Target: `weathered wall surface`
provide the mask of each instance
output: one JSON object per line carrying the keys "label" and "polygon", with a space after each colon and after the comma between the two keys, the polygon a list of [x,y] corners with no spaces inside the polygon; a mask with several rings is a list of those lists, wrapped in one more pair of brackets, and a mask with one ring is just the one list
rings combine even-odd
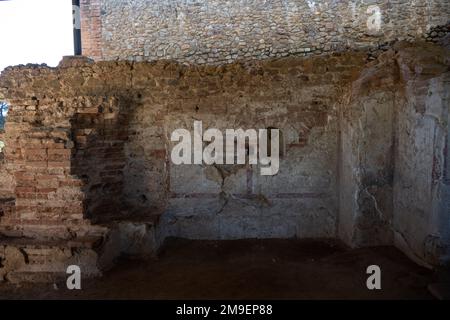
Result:
{"label": "weathered wall surface", "polygon": [[449,259],[448,255],[450,246],[449,237],[450,216],[448,192],[448,185],[446,164],[449,160],[448,156],[449,110],[450,75],[448,71],[449,59],[448,51],[444,52],[435,48],[420,51],[416,48],[406,48],[401,51],[398,58],[401,68],[401,75],[405,85],[405,102],[398,111],[396,150],[395,161],[396,165],[394,189],[394,209],[395,213],[393,223],[396,245],[406,252],[414,259],[418,258],[432,263],[437,264],[439,259]]}
{"label": "weathered wall surface", "polygon": [[167,107],[169,111],[164,120],[164,131],[167,137],[176,128],[192,129],[193,119],[203,121],[204,130],[210,127],[217,128],[223,131],[228,128],[259,129],[274,127],[281,130],[285,152],[282,156],[279,173],[274,176],[261,176],[259,165],[225,166],[177,166],[169,163],[169,190],[170,198],[163,218],[167,223],[167,233],[192,238],[212,238],[227,239],[231,238],[310,237],[335,237],[336,230],[337,204],[336,194],[338,150],[337,146],[338,124],[336,97],[340,95],[340,85],[349,82],[364,62],[362,55],[343,55],[326,59],[316,58],[309,60],[283,60],[251,65],[246,68],[238,65],[209,74],[204,71],[181,78],[179,86],[189,88],[181,95],[181,100],[169,102]]}
{"label": "weathered wall surface", "polygon": [[448,259],[449,247],[449,237],[448,182],[445,178],[448,134],[449,55],[448,50],[428,45],[405,47],[399,43],[394,51],[386,53],[362,72],[358,80],[353,83],[349,93],[343,100],[342,113],[340,192],[339,234],[341,238],[351,245],[395,244],[416,261],[423,264],[438,264]]}
{"label": "weathered wall surface", "polygon": [[393,238],[391,225],[393,214],[393,203],[394,151],[395,147],[394,143],[396,119],[396,105],[401,103],[402,91],[397,64],[393,52],[381,56],[374,66],[368,66],[360,75],[359,79],[354,82],[342,101],[341,118],[340,205],[339,234],[346,242],[358,246],[393,244]]}
{"label": "weathered wall surface", "polygon": [[[172,63],[94,63],[76,60],[65,62],[58,68],[14,68],[5,70],[2,86],[8,88],[5,95],[11,104],[6,135],[6,157],[17,184],[15,188],[16,208],[13,215],[3,217],[3,222],[26,224],[37,222],[64,224],[89,219],[95,222],[130,216],[146,216],[163,213],[167,234],[196,238],[288,237],[336,237],[337,197],[336,198],[338,122],[336,101],[341,92],[341,86],[354,78],[364,63],[365,55],[345,54],[326,58],[300,60],[290,59],[224,67],[187,67]],[[175,166],[169,160],[171,146],[169,138],[172,131],[179,128],[191,129],[194,119],[203,120],[205,128],[213,126],[219,129],[264,129],[272,126],[282,130],[285,153],[282,158],[280,171],[276,176],[262,177],[257,165],[227,166]]]}
{"label": "weathered wall surface", "polygon": [[[227,239],[250,237],[340,237],[352,246],[394,244],[421,263],[438,264],[449,255],[448,102],[448,50],[429,44],[417,43],[413,46],[399,45],[368,65],[365,54],[350,53],[304,58],[288,58],[215,66],[187,66],[172,62],[94,62],[85,58],[65,58],[57,69],[44,66],[19,66],[5,69],[0,78],[0,91],[11,105],[4,135],[6,146],[0,169],[1,190],[12,190],[0,203],[0,259],[11,271],[18,262],[21,276],[8,273],[11,279],[18,279],[38,270],[50,273],[64,265],[65,261],[81,260],[95,274],[119,252],[142,252],[154,247],[164,237],[170,235],[194,238]],[[261,177],[258,165],[175,165],[169,160],[173,144],[169,138],[174,129],[192,129],[194,119],[203,121],[204,130],[211,126],[218,129],[280,128],[283,136],[283,151],[278,175]],[[98,240],[111,245],[106,259],[98,246]],[[24,248],[26,254],[11,248]],[[117,220],[124,224],[110,225]]]}
{"label": "weathered wall surface", "polygon": [[209,63],[220,64],[240,60],[260,59],[293,55],[310,55],[352,49],[375,50],[387,43],[398,40],[435,39],[443,37],[448,31],[447,23],[450,19],[450,3],[445,0],[421,1],[356,0],[348,1],[324,0],[247,0],[230,1],[212,0],[139,0],[130,1],[111,0],[82,0],[81,5],[83,46],[85,55],[104,60],[127,59],[137,60],[175,59],[179,61],[200,64]]}
{"label": "weathered wall surface", "polygon": [[[135,254],[154,248],[160,239],[170,235],[198,238],[224,239],[250,237],[335,237],[338,205],[336,197],[338,149],[338,122],[336,101],[341,92],[340,86],[354,79],[365,60],[364,55],[347,54],[338,56],[305,60],[288,59],[250,64],[237,64],[224,67],[189,67],[167,62],[152,63],[104,62],[97,63],[81,58],[63,60],[59,67],[27,66],[5,69],[0,80],[0,88],[11,107],[6,125],[4,157],[0,180],[3,188],[12,190],[13,199],[2,199],[0,223],[0,276],[10,281],[42,281],[65,272],[64,266],[76,261],[94,276],[119,253]],[[258,166],[174,166],[168,159],[172,145],[168,140],[173,129],[180,128],[190,129],[194,119],[205,121],[203,125],[225,129],[278,127],[282,130],[285,151],[278,176],[261,178]],[[156,230],[153,225],[161,213],[160,229]],[[117,220],[127,223],[110,224]],[[91,223],[102,223],[102,228]]]}

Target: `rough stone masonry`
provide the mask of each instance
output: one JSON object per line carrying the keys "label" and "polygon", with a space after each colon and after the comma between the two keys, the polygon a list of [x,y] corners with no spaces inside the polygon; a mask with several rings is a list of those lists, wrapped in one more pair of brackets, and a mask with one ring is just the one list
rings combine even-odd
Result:
{"label": "rough stone masonry", "polygon": [[448,23],[450,19],[450,3],[446,0],[423,1],[419,0],[238,0],[231,1],[214,0],[81,0],[81,23],[84,54],[96,59],[109,60],[149,60],[172,59],[187,63],[202,64],[221,64],[236,61],[259,59],[274,57],[315,55],[352,49],[375,52],[394,42],[401,40],[414,41],[418,39],[438,41],[448,33]]}
{"label": "rough stone masonry", "polygon": [[[445,1],[363,1],[238,1],[239,12],[228,2],[204,1],[85,1],[82,21],[85,53],[98,61],[83,57],[65,57],[57,68],[38,65],[9,67],[0,74],[0,98],[11,104],[5,129],[0,138],[6,144],[0,156],[0,279],[13,282],[30,281],[52,281],[65,274],[68,264],[80,265],[84,276],[95,276],[112,266],[119,255],[152,256],[168,236],[202,239],[273,238],[341,238],[348,246],[394,245],[418,263],[432,268],[450,261],[450,203],[449,48],[444,46],[449,4]],[[170,160],[170,134],[177,128],[191,129],[194,120],[202,121],[204,128],[278,128],[282,134],[280,170],[276,176],[260,176],[258,165],[174,165]],[[381,8],[381,30],[368,32],[367,11],[369,4]],[[190,36],[197,38],[197,44],[173,55],[164,46],[190,44]],[[391,44],[375,55],[370,49],[404,36],[410,41]],[[227,42],[231,33],[238,33],[239,42]],[[420,42],[418,38],[438,39],[439,44]],[[222,17],[228,23],[210,20]],[[213,28],[200,26],[202,20]]]}
{"label": "rough stone masonry", "polygon": [[[448,49],[423,43],[414,45],[400,44],[367,65],[364,53],[350,53],[311,58],[289,58],[223,66],[188,67],[172,62],[94,62],[85,58],[67,58],[56,68],[32,65],[6,68],[0,78],[0,90],[11,106],[6,125],[4,157],[1,167],[2,195],[0,220],[2,276],[9,281],[47,280],[63,273],[67,264],[75,262],[94,276],[110,266],[118,254],[151,255],[167,235],[201,239],[267,238],[339,238],[352,246],[388,244],[397,246],[419,263],[432,266],[444,263],[449,255],[449,187],[448,172],[449,94]],[[282,131],[284,148],[279,173],[274,176],[260,176],[255,165],[175,166],[167,159],[171,148],[170,135],[174,128],[192,126],[192,119],[202,120],[205,125],[221,128],[276,127]]]}

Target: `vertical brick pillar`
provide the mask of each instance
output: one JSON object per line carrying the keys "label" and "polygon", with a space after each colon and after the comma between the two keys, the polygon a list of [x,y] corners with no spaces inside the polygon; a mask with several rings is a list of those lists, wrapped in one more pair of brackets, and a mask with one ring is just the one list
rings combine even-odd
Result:
{"label": "vertical brick pillar", "polygon": [[96,60],[102,60],[102,32],[101,9],[101,0],[81,0],[80,3],[81,27],[81,31],[82,45],[83,55],[87,56]]}

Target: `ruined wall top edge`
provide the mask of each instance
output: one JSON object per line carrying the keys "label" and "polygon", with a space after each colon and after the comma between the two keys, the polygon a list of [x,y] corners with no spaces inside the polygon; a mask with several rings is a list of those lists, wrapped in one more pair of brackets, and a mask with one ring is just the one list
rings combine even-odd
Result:
{"label": "ruined wall top edge", "polygon": [[444,37],[448,32],[448,23],[450,19],[450,2],[446,0],[300,0],[236,0],[230,1],[214,0],[81,0],[83,49],[85,54],[98,60],[148,60],[169,59],[198,64],[216,64],[229,63],[236,60],[250,60],[293,55],[311,55],[352,49],[375,51],[394,41],[419,39],[434,40]]}

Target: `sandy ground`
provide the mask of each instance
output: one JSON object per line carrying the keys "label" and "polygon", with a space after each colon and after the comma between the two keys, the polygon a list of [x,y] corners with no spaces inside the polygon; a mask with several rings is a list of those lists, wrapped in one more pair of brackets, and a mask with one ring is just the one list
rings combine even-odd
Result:
{"label": "sandy ground", "polygon": [[[390,247],[380,247],[350,250],[338,243],[326,241],[286,240],[263,240],[197,241],[178,239],[169,239],[157,259],[148,261],[122,260],[101,278],[82,280],[82,290],[67,290],[65,283],[51,284],[33,284],[17,286],[9,284],[0,284],[0,298],[5,299],[254,299],[433,299],[426,286],[433,281],[434,276],[432,272],[418,266],[409,260],[397,249]],[[382,290],[369,291],[366,286],[366,267],[373,264],[380,265],[382,273]]]}

